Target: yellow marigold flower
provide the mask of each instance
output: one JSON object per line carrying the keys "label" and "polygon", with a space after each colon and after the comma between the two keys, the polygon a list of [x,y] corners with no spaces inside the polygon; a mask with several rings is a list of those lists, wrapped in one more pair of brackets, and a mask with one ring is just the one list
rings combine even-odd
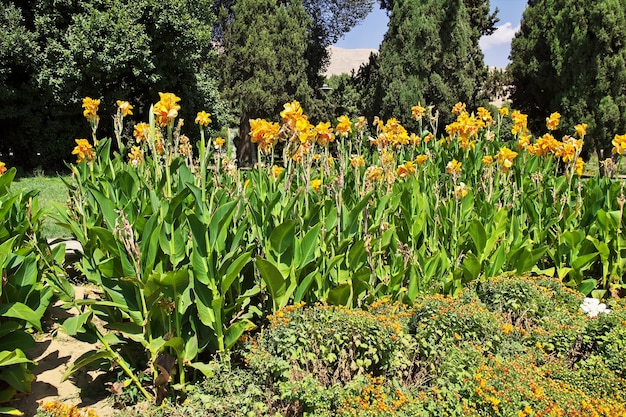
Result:
{"label": "yellow marigold flower", "polygon": [[220,149],[224,145],[225,141],[223,138],[218,136],[214,140],[214,145],[216,149]]}
{"label": "yellow marigold flower", "polygon": [[456,200],[459,200],[466,196],[469,192],[468,188],[465,183],[461,182],[455,187],[455,191],[454,191]]}
{"label": "yellow marigold flower", "polygon": [[133,167],[137,167],[138,166],[143,162],[144,158],[143,150],[140,147],[136,146],[132,146],[131,151],[130,151],[128,156],[129,160],[129,162]]}
{"label": "yellow marigold flower", "polygon": [[153,107],[153,112],[156,116],[156,121],[160,126],[165,127],[178,116],[178,112],[181,107],[177,104],[181,99],[172,93],[165,93],[159,92],[160,101],[156,103]]}
{"label": "yellow marigold flower", "polygon": [[146,141],[150,134],[150,125],[142,122],[135,125],[134,128],[133,135],[136,141],[139,143]]}
{"label": "yellow marigold flower", "polygon": [[276,179],[281,175],[285,168],[274,165],[272,167],[272,175],[274,179]]}
{"label": "yellow marigold flower", "polygon": [[490,155],[484,155],[482,159],[482,163],[485,165],[491,165],[493,162],[493,157]]}
{"label": "yellow marigold flower", "polygon": [[83,114],[90,123],[95,123],[99,121],[99,117],[97,113],[99,107],[100,101],[99,99],[93,99],[89,97],[85,97],[83,100],[82,106],[84,110]]}
{"label": "yellow marigold flower", "polygon": [[454,159],[448,163],[446,167],[446,173],[449,174],[459,174],[461,171],[462,162],[460,162],[455,159]]}
{"label": "yellow marigold flower", "polygon": [[459,115],[464,112],[466,111],[466,104],[461,102],[457,102],[453,107],[452,109],[452,113]]}
{"label": "yellow marigold flower", "polygon": [[330,126],[331,126],[330,122],[320,122],[315,128],[315,132],[316,140],[317,144],[321,146],[326,146],[330,143],[334,141],[335,137],[333,130]]}
{"label": "yellow marigold flower", "polygon": [[365,162],[363,156],[359,155],[352,155],[350,159],[350,163],[353,168],[361,167],[365,165]]}
{"label": "yellow marigold flower", "polygon": [[583,138],[586,134],[586,132],[588,125],[585,123],[581,123],[583,124],[579,124],[575,125],[575,128],[576,134],[579,138]]}
{"label": "yellow marigold flower", "polygon": [[197,113],[197,116],[195,120],[195,123],[205,127],[213,121],[210,118],[211,114],[206,112],[207,111],[202,111]]}
{"label": "yellow marigold flower", "polygon": [[428,159],[429,158],[428,155],[425,155],[421,154],[423,155],[418,155],[415,160],[416,163],[420,164],[420,165],[425,163]]}
{"label": "yellow marigold flower", "polygon": [[132,112],[133,106],[127,101],[117,100],[118,112],[121,113],[122,117],[125,117],[133,114]]}
{"label": "yellow marigold flower", "polygon": [[558,126],[561,116],[558,112],[555,112],[550,115],[550,117],[546,118],[546,125],[549,130],[555,130]]}
{"label": "yellow marigold flower", "polygon": [[7,171],[5,163],[0,161],[0,175],[2,175]]}
{"label": "yellow marigold flower", "polygon": [[509,115],[509,109],[505,107],[503,107],[499,109],[499,112],[500,116],[505,117]]}
{"label": "yellow marigold flower", "polygon": [[575,172],[579,177],[582,176],[585,164],[585,163],[581,157],[579,157],[576,159],[575,166]]}
{"label": "yellow marigold flower", "polygon": [[416,172],[416,169],[414,164],[410,161],[409,161],[397,167],[397,173],[398,177],[403,178],[403,179]]}
{"label": "yellow marigold flower", "polygon": [[319,192],[322,184],[322,180],[320,179],[316,179],[312,180],[310,185],[312,189],[316,191],[317,192]]}
{"label": "yellow marigold flower", "polygon": [[352,123],[348,117],[349,116],[343,115],[337,118],[337,119],[339,123],[337,125],[335,129],[336,132],[340,135],[344,137],[345,137],[349,136],[347,135],[352,132]]}
{"label": "yellow marigold flower", "polygon": [[502,147],[499,152],[497,156],[498,164],[502,166],[504,172],[507,172],[513,165],[513,160],[517,157],[518,153],[513,151],[506,147]]}
{"label": "yellow marigold flower", "polygon": [[626,153],[626,134],[620,135],[616,134],[612,142],[612,143],[614,147],[612,151],[613,154],[618,154],[622,155]]}
{"label": "yellow marigold flower", "polygon": [[93,149],[91,145],[87,139],[76,139],[75,141],[77,145],[72,152],[72,154],[77,155],[77,163],[85,161],[93,161],[95,156]]}
{"label": "yellow marigold flower", "polygon": [[425,112],[426,108],[422,107],[418,102],[418,105],[412,107],[412,114],[415,119],[419,121],[420,120],[422,119],[425,114]]}

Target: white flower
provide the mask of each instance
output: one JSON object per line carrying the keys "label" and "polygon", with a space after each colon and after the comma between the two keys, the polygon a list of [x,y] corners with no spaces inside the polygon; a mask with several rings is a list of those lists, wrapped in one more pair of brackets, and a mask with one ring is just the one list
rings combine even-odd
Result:
{"label": "white flower", "polygon": [[581,309],[590,317],[597,317],[599,313],[603,313],[608,314],[611,310],[606,308],[606,304],[600,302],[600,300],[593,298],[585,298],[581,305]]}

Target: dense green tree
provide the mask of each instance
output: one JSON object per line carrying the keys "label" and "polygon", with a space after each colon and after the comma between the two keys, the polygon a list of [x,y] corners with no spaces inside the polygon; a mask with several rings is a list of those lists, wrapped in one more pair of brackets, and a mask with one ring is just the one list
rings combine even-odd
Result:
{"label": "dense green tree", "polygon": [[246,162],[254,158],[248,136],[250,119],[261,118],[275,119],[282,109],[282,105],[295,99],[300,101],[305,108],[309,106],[313,93],[308,83],[306,72],[307,64],[305,53],[307,46],[307,29],[310,24],[310,19],[299,0],[293,1],[286,5],[274,0],[239,0],[233,7],[233,13],[229,23],[225,26],[221,46],[220,65],[222,72],[222,87],[225,95],[239,115],[240,138],[237,143],[239,161]]}
{"label": "dense green tree", "polygon": [[560,134],[573,134],[573,125],[583,122],[588,124],[587,137],[592,149],[598,152],[600,160],[610,156],[613,136],[626,132],[626,0],[600,0],[592,2],[581,0],[542,0],[530,2],[524,13],[520,30],[512,42],[511,63],[508,69],[514,86],[512,94],[513,105],[528,114],[530,127],[537,132],[545,131],[545,118],[552,112],[558,111],[562,114]]}
{"label": "dense green tree", "polygon": [[[482,53],[478,46],[479,33],[488,31],[486,22],[480,31],[472,26],[472,19],[463,0],[429,0],[425,1],[395,0],[390,15],[389,28],[382,43],[377,61],[378,68],[368,70],[373,81],[365,86],[365,101],[369,107],[364,112],[369,116],[377,114],[383,117],[397,117],[406,124],[411,124],[411,106],[418,104],[434,104],[441,112],[444,123],[450,122],[447,118],[449,111],[456,102],[461,101],[472,107],[482,103],[486,96],[483,88],[487,75]],[[488,6],[483,12],[489,13]],[[485,17],[485,21],[492,21]]]}
{"label": "dense green tree", "polygon": [[[4,148],[11,147],[16,157],[15,163],[29,168],[38,165],[49,167],[60,166],[63,156],[68,156],[76,137],[88,136],[88,126],[81,118],[81,99],[86,96],[101,99],[101,128],[104,134],[111,134],[111,116],[114,112],[117,99],[127,100],[136,106],[134,112],[137,119],[145,117],[150,105],[158,100],[158,91],[171,91],[183,98],[181,115],[189,121],[194,119],[196,110],[206,110],[217,114],[216,121],[228,112],[221,108],[215,78],[210,71],[210,64],[215,55],[211,42],[214,19],[210,0],[137,0],[40,0],[18,1],[2,0],[4,17],[11,24],[0,29],[0,45],[5,39],[20,38],[20,49],[8,50],[9,60],[1,59],[8,53],[0,50],[0,74],[7,74],[10,93],[0,95],[0,131]],[[21,109],[17,114],[11,109]]]}

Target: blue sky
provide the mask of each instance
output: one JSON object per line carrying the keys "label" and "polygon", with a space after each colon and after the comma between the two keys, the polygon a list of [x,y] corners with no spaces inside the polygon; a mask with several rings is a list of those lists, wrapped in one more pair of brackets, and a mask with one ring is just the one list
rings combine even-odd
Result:
{"label": "blue sky", "polygon": [[[498,30],[491,36],[482,38],[480,44],[485,56],[485,63],[490,66],[502,68],[507,66],[511,40],[518,29],[523,12],[527,4],[527,0],[491,0],[491,7],[493,11],[497,6],[499,10],[498,16],[500,20],[497,24]],[[378,49],[387,29],[388,18],[385,12],[376,4],[372,12],[360,25],[356,27],[334,46],[348,49],[365,48]]]}

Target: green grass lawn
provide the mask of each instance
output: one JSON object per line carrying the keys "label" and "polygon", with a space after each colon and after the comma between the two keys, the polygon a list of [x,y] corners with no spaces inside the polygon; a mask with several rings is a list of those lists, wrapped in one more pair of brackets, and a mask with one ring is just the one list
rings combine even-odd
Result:
{"label": "green grass lawn", "polygon": [[[39,193],[39,203],[42,208],[50,211],[54,210],[53,203],[65,204],[67,196],[66,188],[60,176],[34,176],[20,178],[15,180],[12,185],[12,190],[17,192],[22,191],[37,190]],[[43,234],[48,239],[64,237],[69,237],[66,230],[55,224],[54,220],[48,216],[46,216],[43,223]],[[63,177],[68,179],[69,177]]]}

